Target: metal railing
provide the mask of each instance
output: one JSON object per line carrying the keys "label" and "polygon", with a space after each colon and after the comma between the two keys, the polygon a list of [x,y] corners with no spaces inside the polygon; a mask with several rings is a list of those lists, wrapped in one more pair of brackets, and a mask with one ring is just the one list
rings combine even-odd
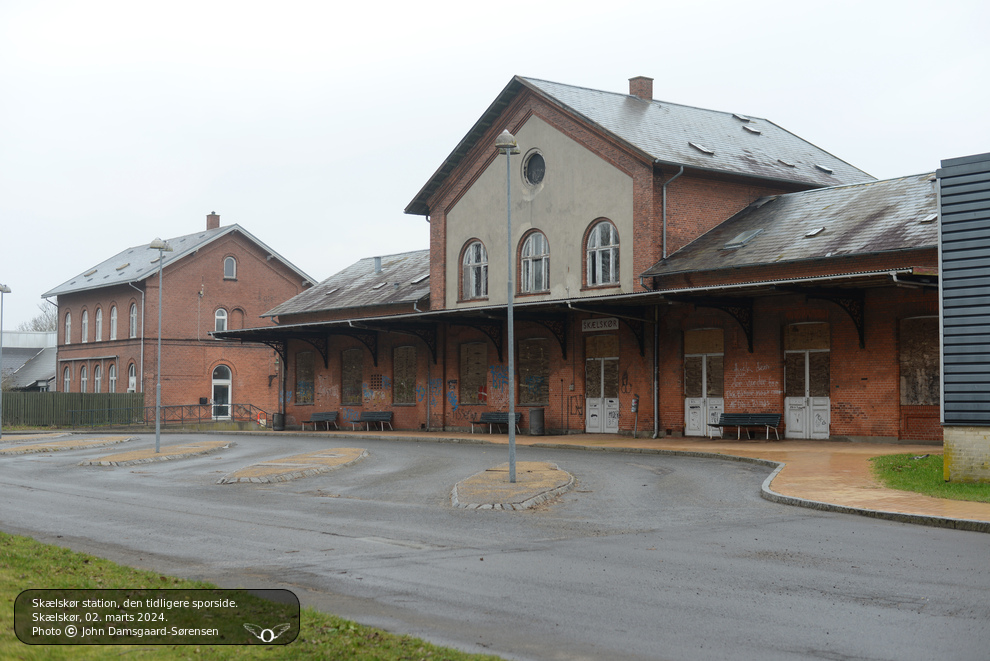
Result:
{"label": "metal railing", "polygon": [[[220,405],[178,405],[162,406],[160,422],[161,426],[228,422],[253,422],[271,425],[271,414],[251,404],[235,404]],[[107,409],[69,410],[71,427],[154,426],[156,419],[156,406]]]}

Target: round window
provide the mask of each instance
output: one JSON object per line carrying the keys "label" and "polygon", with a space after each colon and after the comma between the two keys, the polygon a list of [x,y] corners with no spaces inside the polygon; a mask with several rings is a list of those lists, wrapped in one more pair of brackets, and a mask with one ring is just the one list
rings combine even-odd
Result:
{"label": "round window", "polygon": [[528,184],[535,186],[540,184],[543,180],[546,167],[544,158],[540,153],[536,152],[527,157],[524,167],[524,176]]}

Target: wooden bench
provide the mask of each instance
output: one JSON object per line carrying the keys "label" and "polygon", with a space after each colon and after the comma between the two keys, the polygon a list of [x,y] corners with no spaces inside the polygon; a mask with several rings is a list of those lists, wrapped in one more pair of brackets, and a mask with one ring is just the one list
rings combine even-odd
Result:
{"label": "wooden bench", "polygon": [[310,415],[310,419],[302,422],[302,430],[305,431],[306,424],[312,424],[315,432],[317,429],[317,425],[321,423],[325,423],[328,432],[331,423],[338,430],[337,420],[338,414],[337,410],[332,412],[315,412]]}
{"label": "wooden bench", "polygon": [[708,427],[718,427],[720,439],[724,427],[737,427],[737,440],[741,438],[741,430],[747,427],[747,437],[751,438],[749,428],[766,427],[766,438],[769,439],[769,433],[772,428],[778,441],[779,439],[778,429],[781,419],[781,414],[755,413],[721,413],[718,423],[709,423]]}
{"label": "wooden bench", "polygon": [[384,431],[384,425],[388,424],[391,431],[392,429],[391,419],[392,421],[392,411],[363,411],[357,420],[351,421],[352,427],[354,430],[358,424],[366,423],[366,429],[369,430],[372,423],[381,424],[382,431]]}
{"label": "wooden bench", "polygon": [[[502,425],[507,426],[509,423],[509,416],[508,412],[482,412],[479,418],[471,420],[471,430],[473,434],[475,423],[480,425],[487,424],[489,427],[489,432],[491,435],[493,425]],[[519,423],[521,419],[521,413],[517,412],[514,414],[516,431],[519,432]]]}

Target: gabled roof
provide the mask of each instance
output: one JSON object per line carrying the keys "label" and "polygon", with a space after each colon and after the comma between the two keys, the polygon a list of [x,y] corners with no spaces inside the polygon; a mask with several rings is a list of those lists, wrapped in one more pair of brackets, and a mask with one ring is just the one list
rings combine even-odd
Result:
{"label": "gabled roof", "polygon": [[9,382],[10,387],[17,390],[34,388],[43,383],[47,383],[53,380],[56,374],[57,347],[46,347],[39,351],[10,375]]}
{"label": "gabled roof", "polygon": [[[322,312],[339,309],[407,303],[414,303],[428,296],[430,290],[429,281],[430,261],[428,249],[410,252],[362,259],[307,290],[270,310],[261,316],[274,316]],[[380,271],[376,272],[375,265],[377,259],[381,260]]]}
{"label": "gabled roof", "polygon": [[[42,295],[44,298],[133,282],[138,282],[157,274],[159,252],[149,248],[150,243],[129,248],[92,267]],[[193,254],[201,248],[233,232],[241,234],[308,282],[315,282],[312,278],[237,224],[233,224],[178,237],[167,239],[174,251],[163,253],[162,268]]]}
{"label": "gabled roof", "polygon": [[642,275],[648,277],[703,271],[711,271],[799,261],[930,248],[936,247],[938,242],[937,207],[933,173],[800,192],[762,198],[652,267]]}
{"label": "gabled roof", "polygon": [[428,214],[427,200],[435,192],[519,93],[527,89],[568,113],[582,118],[653,163],[670,165],[819,187],[875,180],[872,176],[774,124],[764,119],[653,100],[648,101],[633,95],[609,92],[516,76],[508,84],[404,211],[410,214]]}

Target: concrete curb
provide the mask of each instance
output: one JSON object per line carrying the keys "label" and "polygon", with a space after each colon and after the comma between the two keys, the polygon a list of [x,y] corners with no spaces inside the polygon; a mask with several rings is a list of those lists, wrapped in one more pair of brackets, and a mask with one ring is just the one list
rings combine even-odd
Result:
{"label": "concrete curb", "polygon": [[47,445],[40,447],[27,448],[22,450],[3,448],[0,453],[5,456],[14,456],[28,454],[46,453],[63,451],[105,447],[122,443],[134,440],[134,436],[118,440],[113,440],[97,443],[91,443],[83,445],[71,445],[59,446],[54,444],[67,441],[54,441],[52,445]]}

